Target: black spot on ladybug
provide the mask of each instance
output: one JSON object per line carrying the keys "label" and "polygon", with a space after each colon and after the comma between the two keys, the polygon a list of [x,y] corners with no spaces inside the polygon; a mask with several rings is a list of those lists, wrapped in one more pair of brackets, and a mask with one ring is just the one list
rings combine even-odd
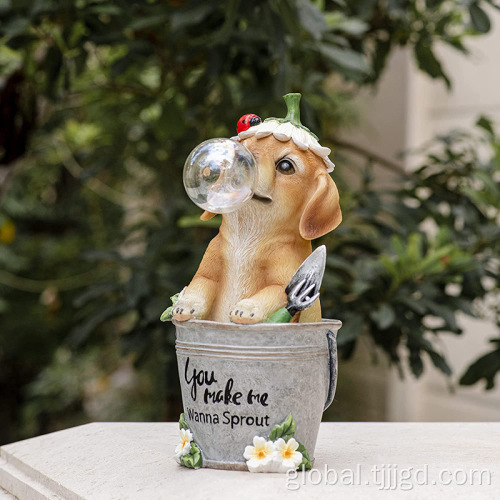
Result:
{"label": "black spot on ladybug", "polygon": [[250,126],[254,126],[259,125],[262,121],[260,117],[256,116],[255,116],[251,118],[250,117],[249,124],[250,122]]}

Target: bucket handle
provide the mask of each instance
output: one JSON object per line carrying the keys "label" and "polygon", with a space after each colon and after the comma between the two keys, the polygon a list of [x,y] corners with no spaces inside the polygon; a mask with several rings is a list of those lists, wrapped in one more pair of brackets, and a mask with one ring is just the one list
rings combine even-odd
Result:
{"label": "bucket handle", "polygon": [[328,362],[329,368],[329,381],[328,392],[326,400],[323,411],[324,411],[330,406],[333,401],[335,392],[337,375],[337,369],[336,360],[337,354],[336,341],[335,334],[329,330],[326,334],[329,354],[329,358]]}

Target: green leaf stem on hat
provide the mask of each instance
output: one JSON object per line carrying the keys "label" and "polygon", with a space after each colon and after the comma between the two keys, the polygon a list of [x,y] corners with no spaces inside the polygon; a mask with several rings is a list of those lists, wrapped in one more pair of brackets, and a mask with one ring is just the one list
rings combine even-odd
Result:
{"label": "green leaf stem on hat", "polygon": [[318,141],[318,137],[309,129],[301,124],[300,117],[300,105],[301,93],[290,93],[283,96],[284,99],[287,106],[287,114],[285,118],[279,118],[271,117],[264,120],[265,122],[270,121],[277,121],[281,123],[289,122],[295,126],[301,128],[313,136]]}

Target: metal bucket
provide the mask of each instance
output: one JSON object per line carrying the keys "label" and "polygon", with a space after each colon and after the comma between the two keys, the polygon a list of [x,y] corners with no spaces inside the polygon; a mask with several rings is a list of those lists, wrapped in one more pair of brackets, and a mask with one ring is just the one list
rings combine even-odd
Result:
{"label": "metal bucket", "polygon": [[243,454],[246,446],[251,444],[255,435],[267,437],[274,425],[282,423],[291,412],[296,424],[295,438],[306,447],[312,460],[323,411],[331,404],[335,392],[337,376],[337,358],[336,335],[342,323],[337,320],[324,320],[320,323],[265,323],[253,325],[241,325],[198,320],[192,320],[185,322],[174,322],[176,329],[176,348],[185,419],[202,451],[203,467],[220,469],[247,470]]}

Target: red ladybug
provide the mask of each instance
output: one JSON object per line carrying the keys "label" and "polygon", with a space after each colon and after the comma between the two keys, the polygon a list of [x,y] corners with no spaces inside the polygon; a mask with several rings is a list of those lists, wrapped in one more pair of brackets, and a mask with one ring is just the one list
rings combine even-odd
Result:
{"label": "red ladybug", "polygon": [[243,131],[248,130],[251,126],[255,126],[261,123],[262,121],[260,117],[258,115],[254,114],[245,114],[238,120],[237,125],[237,132],[238,134]]}

